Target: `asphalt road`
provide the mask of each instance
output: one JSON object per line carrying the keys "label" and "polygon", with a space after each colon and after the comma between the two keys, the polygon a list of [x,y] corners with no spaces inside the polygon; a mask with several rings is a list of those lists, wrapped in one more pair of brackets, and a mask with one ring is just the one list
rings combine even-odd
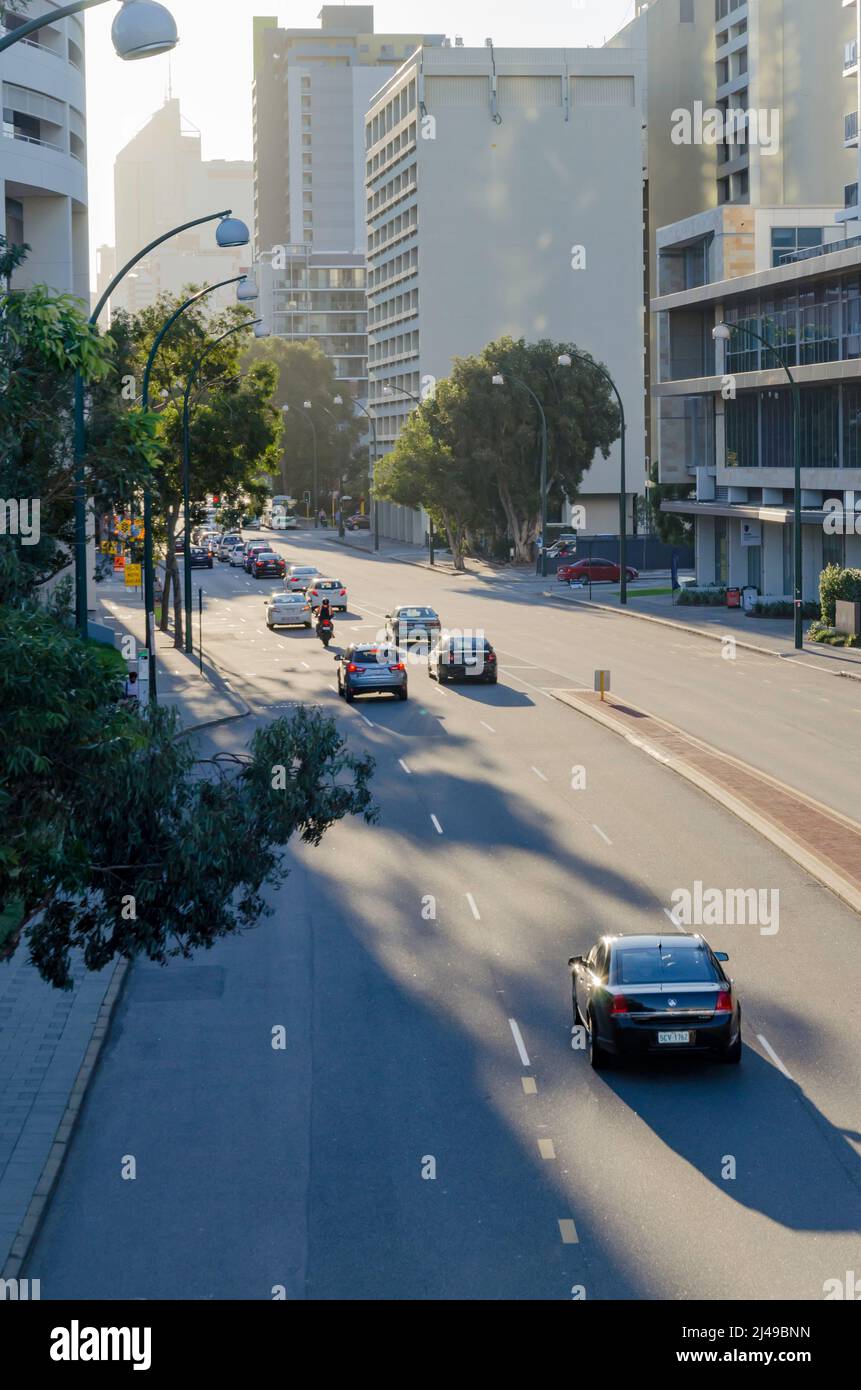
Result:
{"label": "asphalt road", "polygon": [[[484,627],[501,656],[498,687],[437,687],[421,665],[410,668],[411,700],[367,699],[347,708],[334,693],[334,664],[311,633],[265,630],[262,598],[274,585],[225,568],[194,573],[206,592],[205,646],[253,708],[253,717],[200,736],[203,751],[243,746],[256,725],[298,699],[317,702],[337,715],[355,746],[374,752],[381,825],[340,824],[318,849],[291,848],[291,874],[263,925],[185,964],[134,966],[56,1195],[25,1272],[42,1280],[42,1298],[271,1298],[282,1287],[289,1299],[570,1299],[581,1287],[588,1299],[821,1299],[824,1281],[858,1267],[861,1221],[857,917],[734,817],[641,752],[549,697],[548,689],[590,682],[594,667],[611,667],[615,690],[852,814],[861,692],[854,684],[747,654],[725,663],[707,642],[592,612],[547,610],[523,592],[356,555],[314,536],[277,540],[276,548],[348,580],[351,612],[336,620],[337,641],[374,635],[394,602],[433,602],[449,627]],[[744,1010],[745,1057],[740,1068],[676,1061],[591,1073],[584,1053],[571,1050],[569,955],[584,952],[602,931],[675,930],[666,915],[674,888],[704,885],[778,890],[780,930],[768,936],[754,926],[707,929],[713,947],[727,950]],[[277,1025],[287,1029],[283,1052],[270,1046]],[[127,1155],[136,1158],[135,1180],[121,1177]]]}

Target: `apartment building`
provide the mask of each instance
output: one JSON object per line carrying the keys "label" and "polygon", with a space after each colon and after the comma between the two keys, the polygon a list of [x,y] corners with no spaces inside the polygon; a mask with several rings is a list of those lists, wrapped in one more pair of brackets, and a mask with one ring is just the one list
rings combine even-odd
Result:
{"label": "apartment building", "polygon": [[[858,25],[857,0],[690,0],[636,0],[636,17],[609,41],[612,47],[630,47],[644,55],[647,77],[647,297],[653,297],[658,231],[702,211],[727,205],[746,207],[838,207],[858,196],[857,110],[861,109],[857,48],[852,48]],[[656,421],[647,423],[649,453],[659,458]],[[649,376],[656,377],[654,336],[647,344]],[[810,75],[832,72],[834,82],[813,81]],[[798,223],[802,249],[806,234],[802,221]],[[844,65],[855,85],[841,77]]]}
{"label": "apartment building", "polygon": [[[662,478],[691,485],[693,499],[663,505],[695,520],[697,582],[750,586],[770,598],[790,598],[793,591],[793,509],[794,497],[792,388],[777,359],[744,330],[751,330],[776,346],[800,387],[802,451],[803,595],[815,602],[821,569],[828,563],[861,565],[861,511],[856,518],[856,496],[861,507],[861,244],[838,219],[839,208],[745,207],[717,208],[658,231],[658,294],[652,305],[660,348],[660,370],[655,392],[658,404]],[[738,329],[727,344],[713,342],[712,329],[723,321]]]}
{"label": "apartment building", "polygon": [[[252,169],[250,161],[203,160],[201,133],[183,116],[179,99],[171,96],[118,154],[114,164],[115,216],[115,246],[99,248],[99,290],[108,283],[114,267],[126,264],[141,248],[173,228],[211,212],[229,209],[249,225],[252,213]],[[152,304],[161,293],[177,294],[189,284],[201,285],[227,279],[248,269],[252,258],[248,247],[229,251],[217,248],[212,223],[191,229],[167,241],[139,263],[114,292],[110,306],[111,312],[121,309],[134,313]],[[235,302],[235,287],[229,287],[210,296],[210,308],[217,310]]]}
{"label": "apartment building", "polygon": [[[450,373],[454,357],[473,354],[504,333],[533,342],[544,337],[574,342],[606,364],[625,400],[628,419],[629,511],[634,494],[643,492],[643,62],[634,51],[497,49],[421,47],[376,95],[367,115],[365,151],[369,330],[369,394],[382,454],[393,445],[413,404],[404,391],[420,396]],[[597,457],[583,481],[588,531],[618,532],[619,444],[607,460]],[[384,532],[405,539],[422,540],[421,515],[383,506]]]}
{"label": "apartment building", "polygon": [[275,335],[291,339],[313,337],[332,360],[342,386],[363,400],[367,394],[367,323],[365,297],[364,200],[364,116],[377,89],[419,45],[442,45],[442,35],[375,34],[373,5],[323,5],[318,29],[279,29],[276,18],[258,17],[254,19],[254,239],[261,291],[260,307]]}
{"label": "apartment building", "polygon": [[[45,24],[0,56],[0,84],[2,88],[2,140],[0,144],[0,195],[4,212],[4,234],[10,242],[30,244],[29,257],[12,278],[15,289],[42,283],[89,301],[84,32],[81,19],[51,17],[61,6],[44,0]],[[4,33],[26,22],[26,17],[8,13]]]}

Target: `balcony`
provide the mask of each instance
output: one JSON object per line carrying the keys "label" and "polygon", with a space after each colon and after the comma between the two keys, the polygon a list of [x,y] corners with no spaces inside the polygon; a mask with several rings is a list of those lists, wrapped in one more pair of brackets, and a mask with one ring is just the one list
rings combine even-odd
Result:
{"label": "balcony", "polygon": [[847,76],[858,70],[858,45],[856,39],[844,45],[843,73]]}
{"label": "balcony", "polygon": [[844,187],[844,209],[854,208],[858,206],[859,200],[859,184],[856,182]]}

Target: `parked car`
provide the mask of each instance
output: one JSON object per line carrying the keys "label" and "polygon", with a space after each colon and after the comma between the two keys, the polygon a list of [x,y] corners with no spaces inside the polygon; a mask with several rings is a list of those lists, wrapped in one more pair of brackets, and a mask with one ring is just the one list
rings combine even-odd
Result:
{"label": "parked car", "polygon": [[313,581],[306,590],[306,595],[309,599],[313,607],[317,608],[324,599],[328,598],[331,607],[346,612],[348,608],[347,590],[339,580],[328,578],[320,578]]}
{"label": "parked car", "polygon": [[360,530],[369,530],[371,524],[369,516],[360,513],[356,513],[345,520],[345,525],[346,529],[351,531]]}
{"label": "parked car", "polygon": [[191,568],[200,567],[213,568],[213,557],[208,547],[198,546],[191,545],[190,550],[190,564]]}
{"label": "parked car", "polygon": [[245,547],[244,543],[238,543],[231,551],[229,557],[229,563],[231,567],[235,567],[244,568],[245,552]]}
{"label": "parked car", "polygon": [[441,623],[438,615],[432,608],[425,606],[399,606],[386,616],[386,637],[399,645],[408,645],[411,641],[420,640],[431,642],[441,631]]}
{"label": "parked car", "polygon": [[255,552],[251,572],[256,579],[269,576],[284,577],[286,573],[286,563],[284,559],[268,549]]}
{"label": "parked car", "polygon": [[369,646],[365,644],[352,644],[335,659],[338,667],[337,681],[339,694],[350,704],[357,694],[391,693],[403,701],[408,698],[408,682],[406,668],[395,648],[388,646]]}
{"label": "parked car", "polygon": [[483,636],[444,635],[428,654],[428,675],[441,683],[457,679],[476,679],[495,684],[498,678],[496,653],[490,643]]}
{"label": "parked car", "polygon": [[217,557],[220,561],[225,562],[229,560],[231,552],[235,545],[242,543],[243,539],[240,533],[236,532],[230,532],[222,535],[218,548]]}
{"label": "parked car", "polygon": [[291,591],[305,592],[309,585],[321,576],[318,569],[312,566],[291,565],[288,570],[285,587]]}
{"label": "parked car", "polygon": [[[618,582],[621,577],[621,570],[617,563],[598,557],[593,557],[566,564],[560,565],[557,571],[557,581],[570,583],[578,580],[596,582]],[[631,566],[625,566],[628,580],[639,579],[639,572]]]}
{"label": "parked car", "polygon": [[267,625],[271,630],[281,626],[303,626],[308,629],[312,628],[313,612],[310,603],[302,593],[285,592],[273,594],[267,601]]}
{"label": "parked car", "polygon": [[714,952],[699,934],[646,935],[606,935],[592,947],[587,956],[570,958],[574,1023],[582,1022],[588,1033],[590,1063],[596,1070],[604,1067],[612,1056],[709,1053],[729,1063],[739,1063],[742,1054],[741,1011],[732,982],[722,968],[728,957],[725,952]]}

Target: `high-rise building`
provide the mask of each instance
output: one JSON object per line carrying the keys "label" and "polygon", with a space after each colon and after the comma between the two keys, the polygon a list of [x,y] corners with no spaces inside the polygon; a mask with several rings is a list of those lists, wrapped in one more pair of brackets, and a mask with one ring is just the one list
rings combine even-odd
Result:
{"label": "high-rise building", "polygon": [[275,18],[259,17],[254,20],[254,238],[261,293],[260,306],[275,335],[300,341],[312,336],[331,360],[344,387],[362,399],[366,392],[367,325],[365,299],[364,116],[377,89],[420,44],[441,45],[442,35],[374,34],[374,9],[366,5],[323,5],[318,29],[279,29]]}
{"label": "high-rise building", "polygon": [[[59,6],[44,0],[45,24],[0,56],[0,84],[2,88],[2,141],[0,145],[0,195],[3,201],[5,235],[10,242],[30,244],[29,257],[15,273],[12,283],[16,289],[44,282],[57,291],[71,292],[87,303],[89,296],[84,48],[84,32],[80,17],[52,18]],[[25,23],[28,16],[9,13],[2,34]]]}
{"label": "high-rise building", "polygon": [[[856,0],[820,0],[812,5],[806,0],[636,0],[636,17],[608,42],[611,48],[631,47],[645,56],[647,95],[647,235],[646,292],[647,374],[652,383],[657,375],[657,348],[647,302],[654,296],[658,230],[717,206],[835,208],[851,200],[858,175],[858,157],[844,138],[844,127],[851,132],[851,115],[844,120],[847,94],[840,77],[841,63],[857,78],[857,63],[852,67],[851,41],[856,32]],[[647,404],[647,454],[659,458],[657,422],[650,400]],[[811,73],[831,72],[836,80],[819,83],[811,99]],[[802,239],[809,236],[802,218],[794,220]]]}
{"label": "high-rise building", "polygon": [[[420,396],[451,371],[454,357],[475,354],[501,335],[572,342],[606,365],[627,405],[628,514],[633,496],[644,492],[643,415],[643,59],[635,51],[495,49],[422,48],[399,68],[377,95],[367,115],[366,166],[370,404],[375,413],[381,454],[393,445],[413,404],[403,391]],[[578,501],[586,507],[586,531],[619,533],[620,446],[617,442],[607,460],[598,456],[585,476]],[[387,533],[421,541],[423,523],[418,513],[382,507]]]}
{"label": "high-rise building", "polygon": [[[861,106],[861,7],[857,0],[842,0],[841,8],[849,27],[842,37],[842,51],[835,55],[834,61],[842,65],[844,94],[844,111],[842,137],[844,147],[852,151],[855,164],[854,174],[844,188],[843,210],[840,214],[841,220],[857,223],[861,215],[861,204],[859,200],[859,184],[861,180],[861,141],[859,137],[859,114]],[[857,228],[853,228],[853,233],[857,234]],[[840,139],[839,132],[835,140]]]}
{"label": "high-rise building", "polygon": [[[115,264],[121,267],[143,247],[171,229],[206,214],[228,209],[250,225],[252,214],[252,167],[249,161],[203,160],[200,133],[182,117],[179,100],[171,97],[119,153],[114,167],[116,245],[113,249]],[[216,244],[213,223],[205,223],[168,240],[138,264],[123,281],[112,298],[111,308],[134,312],[151,304],[163,292],[175,294],[188,285],[212,283],[227,279],[250,266],[251,248],[219,249]],[[216,309],[235,302],[235,289],[231,286],[210,296],[209,306]],[[109,248],[102,248],[100,260],[107,264]]]}

